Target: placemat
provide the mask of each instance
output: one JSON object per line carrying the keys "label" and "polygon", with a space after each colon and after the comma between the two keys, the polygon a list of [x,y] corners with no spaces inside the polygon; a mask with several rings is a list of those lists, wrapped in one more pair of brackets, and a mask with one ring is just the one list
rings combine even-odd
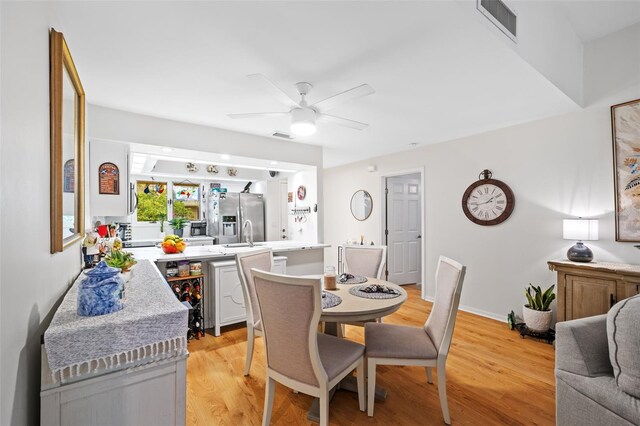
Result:
{"label": "placemat", "polygon": [[332,293],[323,290],[322,295],[322,307],[323,309],[327,309],[339,305],[342,301],[341,297]]}
{"label": "placemat", "polygon": [[354,277],[341,282],[338,278],[337,282],[341,284],[361,284],[367,282],[368,280],[366,277],[358,275],[354,275]]}
{"label": "placemat", "polygon": [[397,294],[385,293],[369,293],[362,291],[363,288],[368,286],[366,285],[360,285],[349,288],[349,293],[355,296],[364,298],[373,299],[388,299],[398,297],[402,294],[401,293]]}

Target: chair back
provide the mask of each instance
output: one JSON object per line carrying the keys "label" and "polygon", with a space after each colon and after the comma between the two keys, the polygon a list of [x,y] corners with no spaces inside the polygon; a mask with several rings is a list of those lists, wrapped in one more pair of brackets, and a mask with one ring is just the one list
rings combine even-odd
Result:
{"label": "chair back", "polygon": [[261,316],[260,310],[257,299],[253,278],[251,273],[251,269],[256,269],[264,271],[271,272],[273,261],[272,251],[269,249],[262,249],[243,253],[236,254],[236,261],[238,273],[243,293],[247,315],[247,321],[250,321],[254,328],[256,327],[260,328]]}
{"label": "chair back", "polygon": [[345,267],[345,271],[355,275],[359,275],[381,279],[386,259],[387,246],[343,246],[343,252]]}
{"label": "chair back", "polygon": [[466,271],[466,267],[455,261],[442,256],[440,256],[436,274],[436,285],[435,298],[431,312],[424,326],[424,330],[429,336],[438,352],[439,356],[447,356],[450,345],[455,323],[464,278]]}
{"label": "chair back", "polygon": [[321,278],[301,278],[264,272],[252,269],[258,302],[262,316],[263,336],[265,344],[268,368],[291,379],[316,387],[327,382],[327,375],[320,360],[317,341],[317,328],[321,314]]}

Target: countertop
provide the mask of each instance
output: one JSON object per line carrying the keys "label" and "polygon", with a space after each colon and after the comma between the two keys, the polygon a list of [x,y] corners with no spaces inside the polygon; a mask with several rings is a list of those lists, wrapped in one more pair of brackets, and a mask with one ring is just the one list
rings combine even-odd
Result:
{"label": "countertop", "polygon": [[272,241],[258,243],[253,247],[225,247],[221,245],[191,246],[187,245],[186,249],[183,253],[177,254],[166,254],[159,248],[154,247],[134,248],[129,248],[125,251],[131,252],[137,260],[141,260],[145,259],[155,262],[164,262],[184,260],[220,259],[232,257],[238,253],[242,253],[262,248],[271,248],[275,253],[279,253],[302,250],[319,249],[331,247],[329,244],[309,243],[290,241]]}

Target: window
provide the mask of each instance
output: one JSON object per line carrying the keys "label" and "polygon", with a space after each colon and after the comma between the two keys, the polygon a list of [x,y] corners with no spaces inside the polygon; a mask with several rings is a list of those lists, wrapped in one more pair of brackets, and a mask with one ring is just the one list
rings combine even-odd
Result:
{"label": "window", "polygon": [[200,220],[200,187],[196,184],[183,184],[173,183],[173,217],[176,218],[181,217],[190,220]]}
{"label": "window", "polygon": [[145,181],[137,181],[136,191],[138,196],[137,219],[138,222],[153,222],[167,219],[167,182]]}

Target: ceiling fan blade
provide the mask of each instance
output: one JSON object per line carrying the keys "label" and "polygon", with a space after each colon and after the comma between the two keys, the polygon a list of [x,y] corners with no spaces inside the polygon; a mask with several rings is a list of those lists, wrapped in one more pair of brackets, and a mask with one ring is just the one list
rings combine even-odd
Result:
{"label": "ceiling fan blade", "polygon": [[335,116],[324,114],[318,114],[318,119],[326,122],[331,123],[358,130],[363,130],[367,128],[368,124],[363,123]]}
{"label": "ceiling fan blade", "polygon": [[286,116],[290,114],[289,112],[266,112],[262,113],[249,113],[231,114],[227,114],[228,117],[233,119],[256,118],[271,117],[275,117]]}
{"label": "ceiling fan blade", "polygon": [[326,111],[336,107],[340,104],[375,93],[375,90],[367,84],[363,84],[318,102],[310,106],[321,111]]}
{"label": "ceiling fan blade", "polygon": [[290,109],[299,107],[299,104],[285,93],[284,91],[277,86],[269,79],[265,76],[261,74],[252,74],[247,76],[247,77],[260,82],[264,87],[268,90],[282,103]]}

